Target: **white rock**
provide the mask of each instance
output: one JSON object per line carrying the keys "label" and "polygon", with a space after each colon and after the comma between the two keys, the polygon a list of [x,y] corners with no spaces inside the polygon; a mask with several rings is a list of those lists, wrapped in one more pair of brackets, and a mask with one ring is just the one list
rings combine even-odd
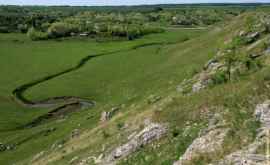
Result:
{"label": "white rock", "polygon": [[122,145],[113,150],[108,156],[104,159],[103,164],[114,164],[117,160],[125,157],[139,149],[140,147],[150,143],[155,140],[159,139],[160,138],[167,132],[167,128],[163,125],[155,123],[151,123],[145,128],[137,134],[133,136],[133,138],[125,144]]}
{"label": "white rock", "polygon": [[200,154],[213,153],[217,151],[222,149],[222,145],[225,137],[229,129],[225,129],[219,128],[221,129],[216,129],[212,130],[206,134],[201,137],[196,138],[191,145],[187,149],[182,157],[180,157],[179,161],[175,162],[174,165],[182,165],[192,160]]}

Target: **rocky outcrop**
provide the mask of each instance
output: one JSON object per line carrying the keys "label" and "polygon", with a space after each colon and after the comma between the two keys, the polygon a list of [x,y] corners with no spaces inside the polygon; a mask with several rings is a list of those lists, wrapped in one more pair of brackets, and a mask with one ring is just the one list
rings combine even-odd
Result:
{"label": "rocky outcrop", "polygon": [[219,70],[221,70],[224,66],[224,64],[220,62],[219,63],[216,59],[212,59],[208,61],[204,67],[204,70],[193,78],[195,81],[195,82],[192,87],[192,92],[198,92],[203,89],[207,87],[212,81],[211,77]]}
{"label": "rocky outcrop", "polygon": [[264,103],[260,104],[257,105],[255,110],[255,114],[254,114],[257,120],[261,122],[263,129],[270,129],[270,100],[265,101]]}
{"label": "rocky outcrop", "polygon": [[159,139],[164,135],[165,135],[167,131],[167,127],[164,125],[159,124],[155,123],[151,123],[145,128],[137,134],[132,137],[127,143],[120,146],[116,148],[109,154],[104,159],[101,164],[107,164],[105,165],[111,164],[115,164],[117,160],[126,157],[137,150],[141,147],[154,141],[155,140]]}
{"label": "rocky outcrop", "polygon": [[269,165],[270,161],[268,157],[268,161],[266,155],[260,154],[257,153],[257,150],[261,147],[265,145],[270,145],[266,143],[268,142],[270,138],[270,100],[268,100],[263,103],[257,105],[255,110],[254,115],[259,122],[261,123],[261,127],[254,142],[250,144],[242,149],[234,152],[228,155],[221,161],[215,164],[220,165],[225,165],[229,164],[236,165]]}
{"label": "rocky outcrop", "polygon": [[[268,165],[270,162],[269,158],[265,155],[257,153],[258,149],[264,147],[262,146],[267,145],[267,142],[270,138],[270,100],[268,100],[263,103],[257,105],[254,113],[254,117],[261,123],[261,127],[254,142],[245,147],[230,154],[224,157],[224,159],[218,162],[211,164],[220,165],[229,165],[227,164],[234,165]],[[193,142],[188,148],[184,154],[179,161],[175,162],[174,165],[182,165],[191,161],[195,158],[201,154],[210,154],[222,149],[222,144],[228,130],[210,126],[212,127],[209,132],[202,136],[197,138]]]}
{"label": "rocky outcrop", "polygon": [[174,165],[182,165],[190,163],[191,161],[204,154],[211,154],[222,150],[222,145],[225,138],[229,130],[228,128],[225,128],[225,122],[222,115],[218,113],[211,115],[208,123],[208,127],[207,128],[200,131],[199,135],[186,150],[185,152],[180,158],[177,162],[174,162]]}
{"label": "rocky outcrop", "polygon": [[[267,159],[265,155],[260,154],[256,154],[256,152],[258,149],[260,147],[265,144],[265,142],[261,140],[257,140],[257,141],[249,145],[243,149],[232,153],[228,155],[221,161],[215,164],[217,165],[229,165],[227,164],[234,165],[267,165]],[[212,163],[214,164],[216,163]]]}
{"label": "rocky outcrop", "polygon": [[203,89],[206,88],[209,83],[211,83],[211,79],[209,75],[206,73],[202,73],[198,75],[198,79],[196,83],[193,84],[192,88],[192,92],[198,92]]}
{"label": "rocky outcrop", "polygon": [[228,131],[228,129],[225,129],[222,128],[218,129],[214,129],[210,131],[204,135],[195,139],[191,145],[190,145],[186,151],[183,156],[182,155],[178,161],[173,164],[175,165],[182,165],[191,161],[195,158],[202,154],[209,154],[213,153],[222,149],[222,145],[225,137]]}
{"label": "rocky outcrop", "polygon": [[[212,83],[212,79],[213,75],[217,73],[219,71],[224,70],[225,66],[224,63],[219,61],[215,58],[214,58],[210,60],[204,65],[203,70],[195,75],[190,79],[186,79],[181,82],[182,83],[177,86],[177,91],[183,93],[195,93],[200,91],[203,89],[207,88],[208,85]],[[225,53],[220,51],[219,51],[216,56],[217,57],[221,55],[219,54]]]}

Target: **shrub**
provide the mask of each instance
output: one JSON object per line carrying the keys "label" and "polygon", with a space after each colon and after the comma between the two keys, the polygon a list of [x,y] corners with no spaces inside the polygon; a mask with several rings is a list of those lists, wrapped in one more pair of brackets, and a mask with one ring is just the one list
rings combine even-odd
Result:
{"label": "shrub", "polygon": [[110,137],[110,134],[108,133],[104,130],[103,129],[102,134],[103,138],[106,139]]}
{"label": "shrub", "polygon": [[40,40],[44,40],[48,39],[48,34],[44,32],[38,31],[34,28],[33,27],[29,29],[27,33],[27,35],[31,40],[35,41]]}
{"label": "shrub", "polygon": [[118,124],[117,122],[117,126],[118,130],[121,130],[125,125],[123,122],[119,122]]}
{"label": "shrub", "polygon": [[270,68],[266,68],[266,69],[262,74],[263,80],[266,81],[270,81]]}
{"label": "shrub", "polygon": [[234,36],[232,43],[231,42],[232,46],[236,46],[236,47],[248,44],[249,42],[247,38],[243,36],[236,36],[235,38]]}
{"label": "shrub", "polygon": [[220,71],[216,73],[211,77],[211,79],[214,85],[222,84],[227,82],[229,80],[227,75],[224,71]]}
{"label": "shrub", "polygon": [[180,130],[176,128],[175,127],[172,131],[172,135],[174,138],[178,136],[180,134]]}
{"label": "shrub", "polygon": [[245,61],[246,68],[250,71],[258,70],[258,69],[262,68],[262,64],[260,60],[256,60],[249,58],[248,57]]}

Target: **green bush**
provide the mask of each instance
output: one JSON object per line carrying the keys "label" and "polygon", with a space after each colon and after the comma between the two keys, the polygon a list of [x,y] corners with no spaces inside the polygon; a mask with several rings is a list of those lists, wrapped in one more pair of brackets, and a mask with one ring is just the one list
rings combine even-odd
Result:
{"label": "green bush", "polygon": [[266,81],[270,81],[270,68],[266,68],[262,74],[263,80]]}
{"label": "green bush", "polygon": [[44,32],[39,31],[32,27],[32,28],[29,29],[27,33],[27,35],[30,39],[34,41],[41,40],[47,40],[48,38],[48,34]]}
{"label": "green bush", "polygon": [[104,139],[106,139],[110,137],[110,134],[108,133],[104,130],[102,130],[102,135]]}
{"label": "green bush", "polygon": [[262,68],[262,64],[260,60],[256,60],[249,58],[248,58],[244,61],[245,63],[246,68],[250,71],[254,71],[255,69],[255,71],[261,68]]}
{"label": "green bush", "polygon": [[228,82],[229,81],[228,76],[224,71],[220,71],[216,73],[211,77],[211,79],[214,85],[222,84]]}
{"label": "green bush", "polygon": [[123,122],[119,122],[118,124],[117,122],[117,126],[118,130],[121,130],[125,125]]}
{"label": "green bush", "polygon": [[237,47],[240,46],[248,44],[249,42],[247,38],[242,36],[237,36],[233,38],[232,45],[233,46]]}

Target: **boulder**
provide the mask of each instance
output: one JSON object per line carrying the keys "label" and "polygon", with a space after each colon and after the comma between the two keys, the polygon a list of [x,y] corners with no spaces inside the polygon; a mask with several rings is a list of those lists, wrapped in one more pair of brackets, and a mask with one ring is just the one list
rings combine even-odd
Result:
{"label": "boulder", "polygon": [[103,111],[101,115],[100,121],[103,122],[104,122],[108,121],[111,117],[111,112],[109,112]]}
{"label": "boulder", "polygon": [[113,163],[120,159],[126,157],[137,150],[141,147],[154,141],[155,140],[159,139],[166,134],[167,131],[167,127],[163,125],[155,123],[151,123],[141,131],[135,135],[126,143],[114,149],[104,160],[104,164],[115,164]]}
{"label": "boulder", "polygon": [[260,34],[259,32],[252,32],[254,33],[250,33],[246,36],[248,44],[249,43],[251,43],[255,41],[259,38]]}

